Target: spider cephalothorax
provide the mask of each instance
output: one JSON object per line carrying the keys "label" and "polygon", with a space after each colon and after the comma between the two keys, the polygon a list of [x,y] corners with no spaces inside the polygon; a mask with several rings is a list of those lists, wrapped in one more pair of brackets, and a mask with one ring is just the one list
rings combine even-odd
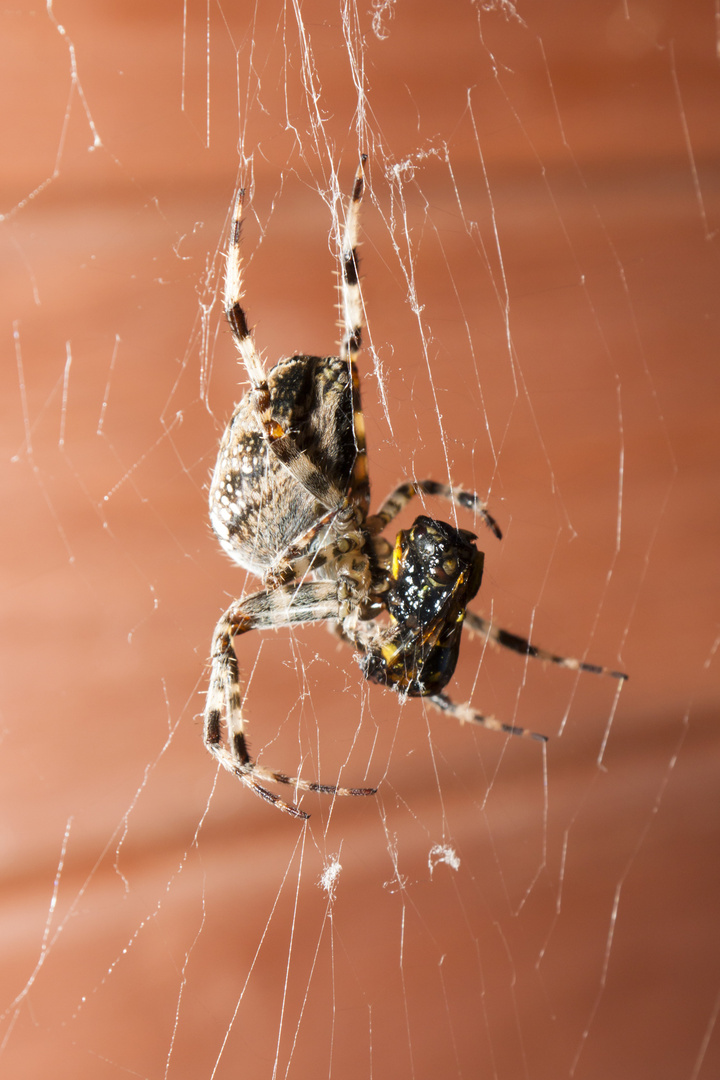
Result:
{"label": "spider cephalothorax", "polygon": [[397,536],[394,546],[380,534],[414,496],[439,497],[476,514],[499,539],[500,530],[478,496],[431,480],[402,482],[371,516],[364,426],[356,361],[362,339],[362,307],[357,268],[358,211],[364,188],[362,163],[356,176],[343,236],[341,289],[344,335],[337,358],[296,355],[279,361],[268,373],[255,349],[241,303],[240,238],[242,191],[237,202],[226,269],[225,311],[251,386],[236,408],[223,437],[210,488],[210,518],[223,549],[238,564],[262,578],[264,589],[232,604],[218,622],[213,636],[210,679],[204,718],[204,741],[217,760],[259,795],[296,818],[309,816],[264,787],[261,781],[337,795],[370,795],[375,789],[324,785],[268,769],[251,758],[246,739],[238,663],[232,639],[251,630],[319,621],[334,622],[341,637],[357,651],[364,677],[407,696],[424,696],[440,710],[493,729],[543,740],[540,736],[455,704],[442,692],[455,670],[463,626],[515,651],[572,668],[626,678],[620,673],[549,653],[465,610],[480,588],[484,557],[475,544],[475,534],[423,515]]}

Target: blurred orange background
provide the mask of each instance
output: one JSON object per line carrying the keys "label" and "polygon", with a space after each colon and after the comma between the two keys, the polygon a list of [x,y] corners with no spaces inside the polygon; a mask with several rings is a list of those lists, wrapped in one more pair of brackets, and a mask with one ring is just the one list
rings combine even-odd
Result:
{"label": "blurred orange background", "polygon": [[[98,4],[59,0],[50,8],[15,5],[2,14],[3,453],[3,664],[0,781],[2,1076],[12,1077],[463,1077],[710,1079],[720,1071],[718,687],[718,59],[714,6],[660,2],[381,4]],[[236,185],[249,188],[244,234],[247,313],[267,362],[299,350],[323,354],[336,349],[332,176],[347,193],[361,150],[369,155],[361,253],[369,347],[360,363],[375,505],[403,477],[449,479],[486,495],[505,539],[480,535],[487,561],[479,611],[548,648],[629,671],[628,685],[531,664],[466,639],[452,696],[552,737],[546,749],[460,725],[363,682],[353,658],[321,625],[242,640],[252,750],[269,766],[349,784],[378,784],[376,799],[336,801],[305,795],[306,827],[268,808],[215,766],[202,747],[200,717],[212,627],[229,600],[258,586],[223,557],[206,521],[207,485],[219,437],[244,380],[219,305],[223,248]],[[333,892],[321,875],[339,864]]]}

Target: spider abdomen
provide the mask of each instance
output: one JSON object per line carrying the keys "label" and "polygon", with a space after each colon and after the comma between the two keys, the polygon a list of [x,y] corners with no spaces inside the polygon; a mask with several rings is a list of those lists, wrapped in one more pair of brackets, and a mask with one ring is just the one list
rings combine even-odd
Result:
{"label": "spider abdomen", "polygon": [[[287,469],[264,436],[250,392],[241,399],[223,436],[209,494],[210,517],[214,531],[227,554],[238,564],[262,577],[282,560],[283,554],[305,535],[328,510]],[[353,389],[349,363],[339,358],[297,355],[279,362],[267,375],[272,419],[291,436],[298,450],[342,493],[347,492],[357,455],[354,424]]]}

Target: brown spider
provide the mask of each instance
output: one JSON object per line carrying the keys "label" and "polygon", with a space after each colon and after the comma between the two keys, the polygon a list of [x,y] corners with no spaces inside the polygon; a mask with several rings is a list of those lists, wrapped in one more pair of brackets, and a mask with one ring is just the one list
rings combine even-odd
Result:
{"label": "brown spider", "polygon": [[[423,696],[442,711],[492,729],[545,741],[545,737],[477,713],[468,705],[456,705],[442,692],[454,673],[463,625],[500,645],[567,668],[626,678],[622,673],[549,653],[465,610],[482,583],[483,558],[472,533],[422,515],[391,544],[380,533],[415,495],[438,496],[476,513],[499,539],[502,533],[478,496],[431,480],[403,482],[371,516],[364,424],[356,362],[362,339],[362,307],[356,252],[359,208],[364,189],[363,158],[356,175],[344,231],[341,286],[344,335],[337,358],[297,355],[281,360],[267,373],[255,348],[241,303],[240,235],[243,193],[238,196],[227,258],[224,309],[250,382],[223,436],[209,494],[210,518],[221,545],[234,562],[262,578],[263,590],[234,602],[219,620],[213,635],[210,678],[204,720],[204,742],[219,762],[257,794],[294,817],[306,819],[309,815],[268,790],[260,781],[336,795],[372,795],[375,788],[348,788],[303,780],[268,768],[251,759],[246,739],[238,665],[232,639],[249,631],[317,621],[333,621],[341,637],[357,650],[364,677],[409,696]],[[381,612],[388,612],[388,622],[376,621]],[[222,739],[223,718],[228,734]]]}

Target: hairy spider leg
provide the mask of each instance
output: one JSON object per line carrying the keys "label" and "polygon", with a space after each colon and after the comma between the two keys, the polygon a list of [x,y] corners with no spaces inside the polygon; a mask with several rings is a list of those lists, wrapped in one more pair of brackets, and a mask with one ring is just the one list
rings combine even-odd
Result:
{"label": "hairy spider leg", "polygon": [[[549,652],[534,645],[527,639],[494,626],[491,622],[468,610],[465,614],[465,624],[471,632],[483,636],[490,642],[524,655],[568,669],[602,675],[623,681],[628,679],[627,674],[598,665],[587,663],[574,658],[563,657]],[[455,705],[444,693],[430,696],[429,700],[440,710],[455,717],[462,723],[471,722],[512,735],[532,738],[543,742],[547,741],[547,736],[535,733],[523,728],[499,722],[496,718],[484,716],[476,712],[468,705]]]}
{"label": "hairy spider leg", "polygon": [[363,166],[368,156],[363,154],[356,173],[344,229],[341,254],[342,264],[341,287],[342,338],[340,344],[340,358],[348,362],[351,377],[354,433],[356,456],[350,480],[350,498],[354,505],[361,506],[364,517],[369,510],[370,494],[364,418],[361,403],[359,377],[356,360],[362,346],[363,314],[362,294],[359,280],[358,245],[360,207],[364,192],[364,175]]}
{"label": "hairy spider leg", "polygon": [[[282,583],[286,580],[301,580],[308,573],[315,572],[327,564],[340,565],[346,576],[359,583],[365,580],[369,569],[369,561],[367,555],[360,553],[366,542],[365,536],[358,530],[343,532],[341,536],[335,538],[313,551],[308,551],[307,546],[315,533],[321,531],[313,527],[298,544],[286,550],[283,557],[283,572],[275,578],[268,578],[273,584]],[[349,559],[354,553],[358,553],[355,558]]]}
{"label": "hairy spider leg", "polygon": [[475,711],[469,704],[456,705],[444,692],[423,698],[429,701],[439,710],[458,719],[461,724],[470,723],[481,725],[490,730],[506,733],[510,735],[533,739],[544,743],[548,741],[548,736],[533,732],[527,729],[502,722],[491,716],[487,716]]}
{"label": "hairy spider leg", "polygon": [[378,511],[367,519],[367,527],[372,536],[382,532],[385,528],[415,496],[424,495],[441,497],[464,509],[472,510],[480,516],[484,523],[498,539],[502,539],[502,533],[494,518],[487,511],[484,503],[478,495],[431,480],[407,481],[400,484],[385,500]]}
{"label": "hairy spider leg", "polygon": [[[240,302],[242,294],[242,281],[240,248],[244,189],[241,189],[236,200],[226,264],[224,307],[237,347],[251,383],[251,399],[258,423],[271,450],[302,486],[327,509],[336,510],[348,504],[348,494],[337,487],[300,451],[292,432],[286,431],[273,415],[272,400],[263,363],[255,347],[245,311]],[[369,490],[363,415],[360,402],[359,381],[354,358],[360,348],[362,336],[362,307],[357,267],[356,247],[360,204],[364,189],[362,162],[357,171],[344,232],[342,258],[342,290],[345,331],[340,356],[348,359],[351,370],[354,429],[357,454],[352,473],[350,487],[353,503],[362,502],[367,510]]]}
{"label": "hairy spider leg", "polygon": [[234,208],[229,245],[226,257],[224,292],[224,311],[231,328],[237,347],[253,388],[260,393],[268,392],[265,369],[262,360],[256,350],[252,336],[247,324],[246,314],[240,303],[243,289],[241,251],[241,232],[245,189],[241,188],[238,193]]}
{"label": "hairy spider leg", "polygon": [[563,657],[549,652],[536,646],[526,639],[495,626],[489,621],[470,611],[466,612],[466,626],[471,632],[485,637],[490,642],[524,655],[568,669],[602,675],[624,681],[628,679],[627,674],[598,665],[589,663],[573,658]]}
{"label": "hairy spider leg", "polygon": [[240,189],[236,201],[226,262],[224,311],[251,384],[251,398],[257,420],[265,438],[273,451],[303,487],[328,509],[334,509],[343,504],[344,494],[331,484],[298,450],[293,439],[273,417],[271,396],[263,363],[256,349],[247,321],[246,313],[240,302],[242,294],[241,250],[241,235],[244,189]]}
{"label": "hairy spider leg", "polygon": [[[205,711],[204,741],[207,748],[225,768],[234,773],[256,794],[292,817],[306,819],[311,816],[266,789],[259,781],[285,784],[299,789],[338,796],[371,795],[377,793],[375,788],[347,788],[292,777],[258,764],[251,759],[246,738],[237,656],[233,644],[233,638],[254,629],[267,629],[325,620],[340,620],[341,612],[337,582],[314,582],[298,585],[284,585],[270,592],[258,592],[243,600],[234,602],[218,622],[213,638],[211,657],[211,672]],[[227,746],[222,741],[222,721],[224,715],[227,729]]]}
{"label": "hairy spider leg", "polygon": [[367,155],[362,155],[361,162],[357,169],[344,229],[341,254],[342,260],[341,307],[343,335],[340,346],[340,358],[345,359],[354,359],[358,354],[362,346],[362,335],[363,317],[362,296],[359,282],[357,250],[359,230],[359,212],[364,190],[364,176],[363,165],[367,160]]}

